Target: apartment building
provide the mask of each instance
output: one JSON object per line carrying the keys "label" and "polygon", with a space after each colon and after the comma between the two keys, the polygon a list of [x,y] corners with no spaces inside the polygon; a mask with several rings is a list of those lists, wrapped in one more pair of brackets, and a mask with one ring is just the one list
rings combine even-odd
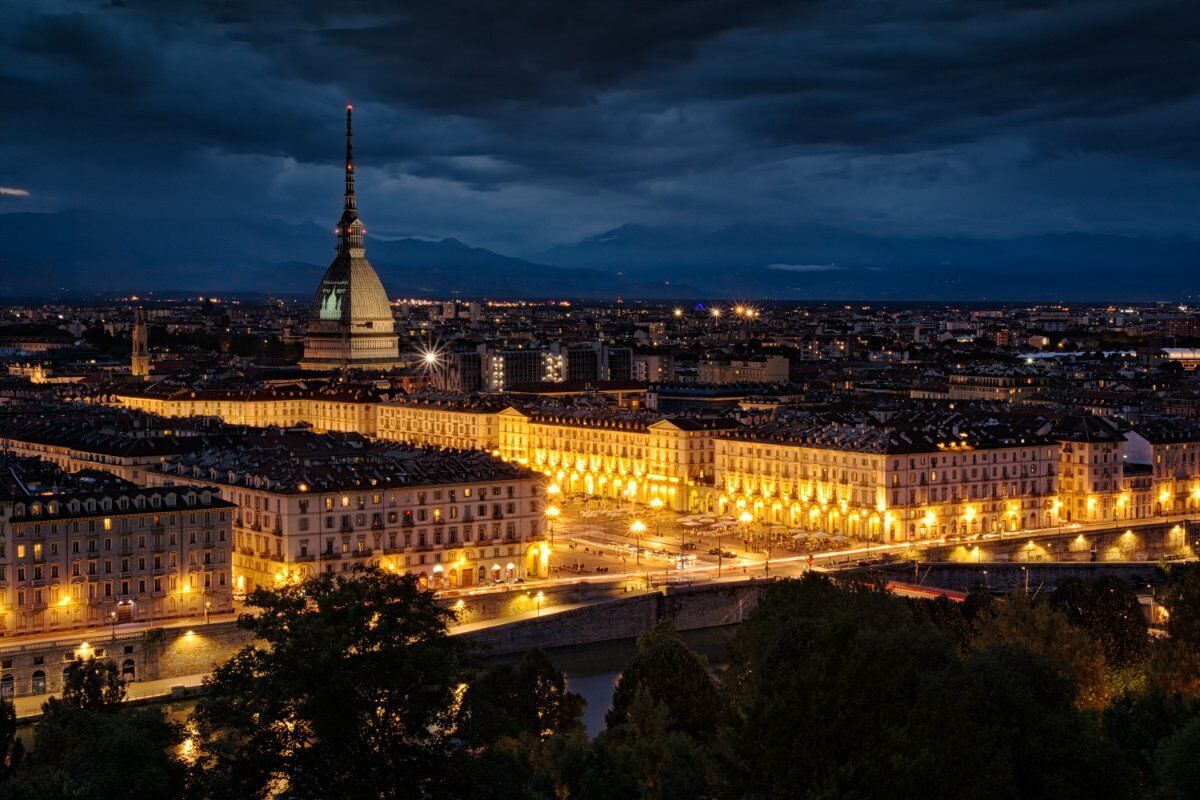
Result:
{"label": "apartment building", "polygon": [[563,491],[647,503],[658,497],[666,507],[678,510],[693,508],[699,501],[700,488],[712,484],[714,468],[714,437],[738,426],[734,419],[715,417],[664,417],[646,412],[597,406],[593,408],[549,405],[527,409],[509,408],[499,414],[500,453],[503,458],[525,464],[551,477]]}
{"label": "apartment building", "polygon": [[164,463],[149,478],[156,484],[188,483],[211,487],[234,505],[233,584],[239,594],[324,572],[350,573],[357,567],[374,566],[417,574],[425,587],[446,588],[504,583],[548,575],[549,548],[543,541],[544,478],[519,465],[504,462],[484,452],[425,449],[351,435],[269,432],[231,448],[215,448]]}
{"label": "apartment building", "polygon": [[298,388],[251,387],[231,389],[210,389],[157,384],[119,389],[107,398],[108,403],[165,417],[215,417],[235,425],[291,427],[307,423],[315,432],[351,432],[374,435],[376,428],[376,411],[378,404],[389,399],[398,390],[335,384],[314,389]]}
{"label": "apartment building", "polygon": [[782,356],[766,356],[757,358],[735,359],[706,359],[699,362],[697,377],[698,382],[704,384],[732,384],[750,382],[776,382],[788,380],[790,365],[789,358]]}
{"label": "apartment building", "polygon": [[0,616],[0,631],[5,635],[23,635],[224,613],[231,611],[232,506],[211,489],[183,484],[168,488],[139,487],[102,474],[69,475],[37,461],[4,456],[5,479],[0,490],[0,592],[4,601]]}
{"label": "apartment building", "polygon": [[949,376],[948,394],[951,399],[1000,401],[1012,403],[1025,400],[1039,392],[1045,382],[1045,376],[1037,370],[1025,367],[989,364],[957,371]]}
{"label": "apartment building", "polygon": [[973,422],[951,414],[937,420],[906,418],[882,422],[865,414],[849,420],[811,415],[755,425],[717,437],[715,455],[716,485],[704,508],[719,513],[748,511],[756,520],[888,542],[1009,530],[1054,524],[1059,451],[1056,443],[1022,427],[990,420]]}
{"label": "apartment building", "polygon": [[1049,434],[1059,443],[1060,459],[1059,503],[1062,519],[1069,521],[1090,522],[1132,518],[1131,506],[1136,504],[1125,488],[1125,436],[1111,421],[1091,415],[1072,415],[1059,420]]}
{"label": "apartment building", "polygon": [[485,395],[468,395],[429,392],[410,395],[400,399],[381,403],[377,411],[376,436],[382,439],[422,445],[460,449],[478,449],[491,452],[499,447],[499,428],[498,413],[509,405],[502,399]]}

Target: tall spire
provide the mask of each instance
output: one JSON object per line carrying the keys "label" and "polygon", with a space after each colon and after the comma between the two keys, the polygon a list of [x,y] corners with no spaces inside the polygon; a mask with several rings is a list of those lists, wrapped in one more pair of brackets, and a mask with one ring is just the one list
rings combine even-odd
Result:
{"label": "tall spire", "polygon": [[345,191],[343,212],[336,231],[339,237],[338,252],[349,252],[360,257],[363,253],[365,229],[358,216],[356,200],[352,137],[352,104],[347,99],[346,112]]}

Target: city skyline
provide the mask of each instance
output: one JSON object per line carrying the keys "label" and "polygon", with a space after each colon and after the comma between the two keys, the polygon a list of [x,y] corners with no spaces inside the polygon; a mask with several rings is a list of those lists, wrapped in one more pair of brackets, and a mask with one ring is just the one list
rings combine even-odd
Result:
{"label": "city skyline", "polygon": [[0,23],[0,799],[52,797],[326,800],[725,800],[879,798],[1071,800],[1200,798],[1200,231],[1197,6],[1176,0],[848,0],[489,1],[469,0],[15,0]]}

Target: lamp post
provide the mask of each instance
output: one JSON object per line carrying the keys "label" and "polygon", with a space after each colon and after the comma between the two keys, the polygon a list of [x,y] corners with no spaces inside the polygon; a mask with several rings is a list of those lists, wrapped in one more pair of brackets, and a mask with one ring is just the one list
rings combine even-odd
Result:
{"label": "lamp post", "polygon": [[723,557],[722,543],[721,540],[721,528],[717,528],[718,570],[718,578],[720,577],[722,569]]}
{"label": "lamp post", "polygon": [[111,628],[112,632],[111,637],[115,641],[115,630],[117,615],[115,610],[110,613]]}
{"label": "lamp post", "polygon": [[660,537],[660,513],[664,505],[662,499],[656,496],[657,497],[652,498],[649,505],[654,513],[655,529],[656,538]]}
{"label": "lamp post", "polygon": [[743,510],[739,516],[738,520],[743,526],[743,539],[748,542],[749,536],[749,531],[750,525],[753,521],[753,517],[748,510]]}
{"label": "lamp post", "polygon": [[535,597],[537,604],[537,616],[540,617],[541,608],[544,597],[544,593],[542,591],[538,591]]}
{"label": "lamp post", "polygon": [[211,607],[211,601],[206,600],[204,605],[205,621],[206,626],[209,622],[209,615]]}
{"label": "lamp post", "polygon": [[640,520],[634,520],[630,526],[630,533],[636,537],[636,549],[635,551],[636,563],[640,568],[640,554],[641,548],[640,544],[641,536],[646,532],[646,525]]}
{"label": "lamp post", "polygon": [[553,551],[555,541],[554,536],[554,523],[556,519],[561,513],[559,508],[555,505],[551,505],[545,509],[545,513],[548,523],[550,543],[551,550]]}

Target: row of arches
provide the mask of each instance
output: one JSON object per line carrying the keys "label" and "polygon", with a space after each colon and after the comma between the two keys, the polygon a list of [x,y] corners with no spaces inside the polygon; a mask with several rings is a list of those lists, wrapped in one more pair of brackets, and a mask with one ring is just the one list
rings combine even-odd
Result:
{"label": "row of arches", "polygon": [[[39,669],[31,673],[27,695],[40,695],[49,693],[48,677],[46,671]],[[0,677],[0,698],[11,699],[16,695],[16,680],[12,674],[5,674]],[[136,665],[133,659],[127,658],[121,664],[120,671],[124,680],[131,681],[136,680]],[[68,668],[64,668],[62,674],[62,682],[65,683]]]}

